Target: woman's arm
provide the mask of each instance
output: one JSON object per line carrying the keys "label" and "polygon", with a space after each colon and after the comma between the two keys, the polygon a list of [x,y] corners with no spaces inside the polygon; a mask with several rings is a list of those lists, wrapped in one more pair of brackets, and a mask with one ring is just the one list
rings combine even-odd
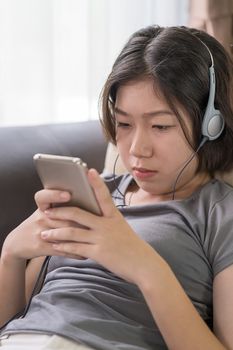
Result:
{"label": "woman's arm", "polygon": [[0,317],[0,326],[3,326],[5,322],[19,312],[24,308],[26,302],[25,295],[25,278],[26,264],[26,260],[13,259],[9,256],[3,252],[1,257],[0,264],[0,310],[1,308]]}
{"label": "woman's arm", "polygon": [[[36,258],[42,251],[45,246],[40,243],[40,232],[45,226],[45,221],[42,217],[43,214],[37,211],[12,231],[7,237],[3,245],[0,263],[0,323],[3,324],[16,314],[24,309],[27,301],[27,294],[29,297],[38,272],[41,266],[42,257]],[[29,264],[27,266],[27,260],[30,260]]]}
{"label": "woman's arm", "polygon": [[21,260],[13,259],[3,254],[0,261],[0,300],[4,300],[4,303],[1,303],[0,322],[0,327],[11,318],[19,312],[23,310],[31,295],[33,288],[42,265],[45,258],[41,257],[35,258],[30,261],[26,268],[26,260]]}
{"label": "woman's arm", "polygon": [[[0,263],[0,325],[2,325],[19,312],[23,310],[31,294],[39,272],[46,255],[61,255],[52,248],[52,244],[48,243],[41,239],[41,232],[48,228],[56,228],[64,226],[66,227],[70,225],[67,221],[57,220],[51,220],[44,214],[44,210],[49,207],[51,203],[66,202],[71,197],[67,192],[65,197],[61,195],[61,191],[43,191],[36,195],[36,201],[39,208],[27,219],[12,231],[6,238],[3,245]],[[26,263],[30,260],[29,264]]]}
{"label": "woman's arm", "polygon": [[222,342],[226,345],[228,349],[233,349],[233,265],[232,265],[217,274],[214,280],[213,291],[213,300],[214,328],[214,332]]}
{"label": "woman's arm", "polygon": [[[220,340],[214,335],[200,316],[191,302],[168,265],[164,261],[159,269],[148,268],[147,271],[140,275],[139,287],[142,292],[154,318],[167,345],[170,350],[220,350],[233,349],[232,334],[232,327],[225,337],[219,337]],[[232,312],[231,314],[231,323],[232,321]]]}

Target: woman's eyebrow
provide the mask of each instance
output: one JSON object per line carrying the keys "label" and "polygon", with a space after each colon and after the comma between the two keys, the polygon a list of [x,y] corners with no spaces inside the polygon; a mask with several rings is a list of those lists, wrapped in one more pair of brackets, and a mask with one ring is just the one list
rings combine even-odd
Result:
{"label": "woman's eyebrow", "polygon": [[167,115],[174,115],[174,113],[170,110],[156,110],[158,111],[153,111],[144,113],[143,115],[145,116],[149,116],[154,117],[152,116]]}
{"label": "woman's eyebrow", "polygon": [[[161,109],[163,110],[159,110],[148,112],[143,113],[143,116],[147,116],[151,117],[163,115],[174,115],[174,114],[171,110],[165,109]],[[124,116],[130,116],[130,114],[125,111],[124,111],[118,107],[114,107],[114,112],[115,112]]]}
{"label": "woman's eyebrow", "polygon": [[125,116],[129,116],[131,115],[126,112],[117,107],[114,107],[114,112]]}

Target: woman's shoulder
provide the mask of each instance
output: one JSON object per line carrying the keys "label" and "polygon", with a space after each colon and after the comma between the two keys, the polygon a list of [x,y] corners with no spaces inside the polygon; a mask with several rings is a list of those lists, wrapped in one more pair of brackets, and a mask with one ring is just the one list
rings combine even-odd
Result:
{"label": "woman's shoulder", "polygon": [[214,276],[221,271],[233,263],[232,251],[233,247],[233,220],[232,215],[233,193],[233,187],[221,180],[215,179],[210,182],[202,191],[203,205],[203,209],[206,210],[205,234],[203,236],[203,246],[212,268]]}
{"label": "woman's shoulder", "polygon": [[233,223],[232,216],[233,191],[233,187],[222,181],[217,179],[212,179],[207,183],[199,189],[190,197],[180,202],[175,205],[175,209],[185,216],[188,221],[192,223],[192,225],[204,228],[208,228],[212,230],[214,226],[219,225],[222,221],[222,224],[228,221]]}
{"label": "woman's shoulder", "polygon": [[199,200],[206,201],[211,205],[213,206],[217,204],[218,203],[223,203],[226,201],[233,200],[233,187],[225,182],[221,180],[217,179],[213,179],[206,184],[206,185],[201,188],[198,194]]}
{"label": "woman's shoulder", "polygon": [[172,205],[176,211],[178,211],[189,218],[191,217],[193,220],[198,222],[201,224],[206,224],[213,215],[216,216],[216,209],[218,213],[218,219],[224,216],[232,211],[233,195],[233,187],[222,181],[217,179],[211,179],[211,180],[193,193],[190,197],[180,201],[175,201]]}

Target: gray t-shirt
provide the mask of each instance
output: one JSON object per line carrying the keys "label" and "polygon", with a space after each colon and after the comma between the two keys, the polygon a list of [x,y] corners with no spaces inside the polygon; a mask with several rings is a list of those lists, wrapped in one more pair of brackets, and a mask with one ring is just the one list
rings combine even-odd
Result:
{"label": "gray t-shirt", "polygon": [[[5,333],[32,332],[37,332],[58,334],[89,346],[95,349],[108,350],[120,349],[131,350],[167,349],[162,337],[139,289],[134,285],[125,281],[91,260],[77,260],[59,257],[51,257],[44,285],[40,293],[34,297],[28,312],[24,319],[13,320],[5,329]],[[154,204],[128,207],[124,205],[121,194],[124,194],[132,179],[130,175],[125,175],[114,180],[110,179],[106,180],[111,192],[118,183],[119,191],[114,189],[113,194],[116,204],[126,219],[138,235],[152,245],[155,249],[169,264],[199,313],[209,326],[212,327],[212,297],[213,279],[215,275],[233,263],[233,222],[232,218],[233,196],[233,188],[217,180],[212,180],[187,199],[162,202]],[[158,302],[166,302],[165,299]]]}

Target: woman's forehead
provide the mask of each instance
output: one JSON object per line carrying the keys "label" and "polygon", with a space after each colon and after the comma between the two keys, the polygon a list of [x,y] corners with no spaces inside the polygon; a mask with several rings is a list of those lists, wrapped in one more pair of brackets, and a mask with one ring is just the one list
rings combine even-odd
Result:
{"label": "woman's forehead", "polygon": [[168,111],[180,121],[182,119],[184,124],[191,124],[190,117],[185,109],[181,104],[176,101],[174,97],[169,96],[169,102],[165,97],[159,86],[159,84],[151,78],[143,79],[132,80],[119,86],[118,91],[117,89],[116,99],[114,107],[123,111],[128,112],[135,110],[140,110],[141,113],[148,114],[155,111],[160,110],[164,110]]}

